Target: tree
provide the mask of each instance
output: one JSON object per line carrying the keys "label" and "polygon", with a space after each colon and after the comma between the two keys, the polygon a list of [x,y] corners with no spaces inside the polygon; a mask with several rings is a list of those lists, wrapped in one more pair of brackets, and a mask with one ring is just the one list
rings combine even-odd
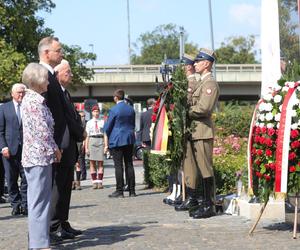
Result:
{"label": "tree", "polygon": [[[132,54],[131,60],[133,64],[160,64],[164,60],[165,56],[170,59],[175,59],[179,58],[179,46],[180,28],[174,24],[167,24],[158,26],[152,31],[141,34],[137,41],[134,45],[136,52]],[[198,47],[191,43],[185,43],[185,51],[186,53],[195,55],[198,51]],[[187,40],[187,36],[185,36],[185,41]],[[140,54],[137,53],[140,52]]]}
{"label": "tree", "polygon": [[[50,0],[0,0],[0,57],[1,61],[0,68],[0,100],[7,95],[12,84],[20,81],[22,72],[25,67],[29,62],[38,61],[37,45],[41,38],[52,35],[54,30],[44,27],[44,19],[37,16],[37,13],[43,11],[50,12],[56,5]],[[73,46],[63,45],[65,52],[65,57],[70,63],[74,76],[74,81],[75,85],[82,84],[85,79],[89,79],[92,77],[93,73],[92,69],[87,68],[83,65],[89,60],[95,60],[96,56],[92,53],[84,53],[79,46]]]}
{"label": "tree", "polygon": [[241,36],[235,37],[230,37],[225,39],[226,42],[222,42],[220,48],[216,49],[216,51],[217,63],[222,64],[249,64],[256,63],[255,56],[255,52],[253,52],[253,48],[255,43],[255,38],[252,34],[246,38]]}
{"label": "tree", "polygon": [[280,39],[280,43],[281,53],[288,61],[293,62],[295,59],[298,63],[300,62],[299,55],[299,37],[296,32],[298,26],[297,21],[298,23],[298,18],[293,22],[292,16],[296,17],[298,16],[296,12],[297,10],[297,1],[293,0],[279,0],[279,21]]}

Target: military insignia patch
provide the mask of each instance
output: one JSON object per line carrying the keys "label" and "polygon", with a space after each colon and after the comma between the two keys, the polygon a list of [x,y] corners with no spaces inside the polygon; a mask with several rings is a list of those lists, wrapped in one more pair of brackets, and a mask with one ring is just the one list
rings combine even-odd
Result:
{"label": "military insignia patch", "polygon": [[212,93],[212,89],[208,88],[207,87],[206,92],[207,95],[211,95]]}

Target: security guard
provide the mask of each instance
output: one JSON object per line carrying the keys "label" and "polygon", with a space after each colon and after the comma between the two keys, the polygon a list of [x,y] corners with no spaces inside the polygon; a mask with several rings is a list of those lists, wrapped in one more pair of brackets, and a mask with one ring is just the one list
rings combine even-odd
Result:
{"label": "security guard", "polygon": [[220,90],[218,84],[212,76],[212,67],[215,60],[215,55],[214,51],[202,48],[194,60],[195,71],[201,75],[201,77],[192,92],[192,96],[189,108],[189,119],[191,122],[191,127],[192,131],[187,143],[187,149],[186,158],[184,164],[184,171],[187,190],[188,198],[185,202],[181,204],[181,209],[186,205],[185,210],[198,205],[196,194],[196,184],[199,170],[203,179],[204,195],[203,203],[202,201],[196,210],[192,210],[189,215],[195,218],[205,218],[213,216],[215,213],[214,201],[215,203],[215,185],[212,156],[213,158],[213,150],[214,130],[211,116],[218,99]]}

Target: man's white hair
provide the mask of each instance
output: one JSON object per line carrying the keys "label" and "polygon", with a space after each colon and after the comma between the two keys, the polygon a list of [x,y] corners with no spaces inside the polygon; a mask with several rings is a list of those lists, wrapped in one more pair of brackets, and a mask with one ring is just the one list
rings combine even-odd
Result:
{"label": "man's white hair", "polygon": [[13,85],[11,91],[12,93],[18,91],[19,89],[23,89],[23,90],[27,89],[26,85],[21,83],[16,83],[14,84]]}
{"label": "man's white hair", "polygon": [[62,68],[65,66],[70,66],[68,61],[64,59],[62,59],[61,63],[56,66],[55,66],[54,70],[55,72],[59,72],[61,69]]}

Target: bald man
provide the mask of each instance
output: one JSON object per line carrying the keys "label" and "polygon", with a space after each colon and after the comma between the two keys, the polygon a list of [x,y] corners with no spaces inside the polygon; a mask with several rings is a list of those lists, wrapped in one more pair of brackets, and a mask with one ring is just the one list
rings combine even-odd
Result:
{"label": "bald man", "polygon": [[81,234],[82,232],[71,227],[71,226],[68,220],[72,186],[74,166],[77,161],[78,155],[77,142],[83,141],[85,137],[85,133],[83,125],[81,123],[81,119],[74,106],[71,100],[71,97],[66,88],[68,87],[72,80],[72,72],[69,64],[66,60],[62,60],[61,63],[55,66],[54,70],[62,92],[64,97],[65,106],[64,107],[64,115],[66,119],[66,126],[68,133],[68,137],[64,133],[61,144],[63,151],[61,161],[54,174],[53,188],[52,192],[51,207],[50,211],[51,221],[50,231],[63,239],[68,239],[73,238],[77,235]]}

